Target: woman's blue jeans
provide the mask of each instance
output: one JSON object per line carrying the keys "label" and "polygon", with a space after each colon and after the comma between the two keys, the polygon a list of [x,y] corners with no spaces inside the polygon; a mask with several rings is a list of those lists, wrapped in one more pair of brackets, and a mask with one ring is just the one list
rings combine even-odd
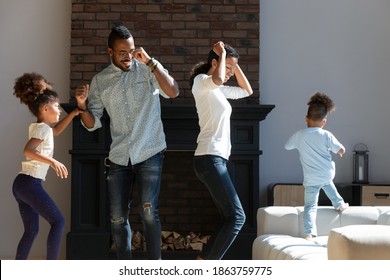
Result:
{"label": "woman's blue jeans", "polygon": [[161,259],[161,250],[160,246],[161,232],[161,225],[159,217],[158,204],[159,197],[162,166],[164,153],[161,152],[141,163],[134,165],[123,166],[112,163],[109,168],[107,180],[108,180],[108,191],[110,207],[111,230],[116,249],[118,259],[132,259],[131,248],[131,230],[129,222],[129,215],[131,200],[131,196],[134,186],[138,187],[140,208],[139,211],[144,230],[143,234],[145,238],[148,259]]}
{"label": "woman's blue jeans", "polygon": [[216,230],[211,236],[200,256],[202,259],[221,259],[235,239],[242,227],[245,221],[245,214],[238,196],[227,169],[227,160],[218,156],[207,155],[203,156],[195,156],[193,161],[195,173],[202,182],[206,185],[215,204],[221,216],[221,223]]}
{"label": "woman's blue jeans", "polygon": [[344,200],[339,194],[333,182],[331,182],[326,184],[313,186],[304,186],[305,193],[304,198],[304,211],[303,215],[304,229],[304,235],[308,235],[317,236],[316,219],[317,213],[317,209],[319,194],[320,190],[323,189],[325,193],[331,202],[333,207],[337,209],[344,204]]}

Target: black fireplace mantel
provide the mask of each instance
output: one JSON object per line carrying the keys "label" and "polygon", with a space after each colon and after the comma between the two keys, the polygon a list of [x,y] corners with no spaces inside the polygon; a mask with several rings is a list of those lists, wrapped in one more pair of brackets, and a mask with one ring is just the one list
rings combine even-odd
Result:
{"label": "black fireplace mantel", "polygon": [[[232,119],[255,119],[261,121],[265,119],[267,115],[271,112],[275,105],[253,104],[240,104],[234,105],[233,103]],[[189,104],[161,103],[162,119],[198,119],[196,108],[194,104]],[[77,104],[73,103],[61,103],[61,107],[68,113],[77,107]]]}
{"label": "black fireplace mantel", "polygon": [[[161,115],[164,125],[164,129],[167,140],[168,150],[195,150],[197,136],[199,132],[198,117],[195,105],[193,104],[162,104],[161,109]],[[233,131],[232,132],[232,137],[235,136],[234,124],[239,123],[244,125],[243,120],[248,124],[252,122],[256,127],[260,121],[264,120],[275,106],[276,105],[246,104],[233,105],[231,119]],[[258,137],[252,135],[247,135],[243,137],[250,137],[254,141],[258,140]],[[252,126],[247,133],[257,133],[257,136],[259,131],[255,128],[256,131],[252,131]],[[243,130],[241,130],[241,135],[237,135],[240,137],[243,136]]]}
{"label": "black fireplace mantel", "polygon": [[[276,105],[249,104],[238,104],[236,105],[232,104],[233,109],[231,119],[256,119],[260,121],[264,120],[268,114]],[[198,119],[196,108],[194,104],[180,104],[170,103],[164,104],[163,102],[162,106],[162,119],[177,119],[181,118],[186,119]]]}
{"label": "black fireplace mantel", "polygon": [[[161,103],[161,117],[163,121],[167,142],[168,150],[196,150],[196,140],[199,132],[198,117],[195,105],[190,104]],[[237,123],[241,124],[238,137],[248,138],[247,140],[256,146],[252,149],[259,149],[259,131],[256,127],[260,121],[265,120],[267,116],[273,109],[276,105],[252,104],[242,104],[234,105],[233,103],[231,119],[233,129],[232,136],[235,136],[234,124]],[[68,113],[78,106],[73,103],[65,103],[60,105]],[[243,125],[246,122],[255,125],[253,132],[251,126],[250,131],[243,129]],[[77,148],[82,139],[72,139],[76,141],[76,146],[73,146],[73,149]],[[103,137],[107,139],[109,137],[109,133],[105,132]],[[73,131],[77,134],[73,136],[81,135],[84,133],[78,133],[81,131]],[[107,113],[102,118],[108,118]],[[243,145],[248,144],[244,140]],[[104,145],[108,149],[109,145]],[[233,146],[233,150],[235,150],[236,146]],[[242,141],[236,141],[237,144]],[[254,132],[257,135],[252,135]]]}

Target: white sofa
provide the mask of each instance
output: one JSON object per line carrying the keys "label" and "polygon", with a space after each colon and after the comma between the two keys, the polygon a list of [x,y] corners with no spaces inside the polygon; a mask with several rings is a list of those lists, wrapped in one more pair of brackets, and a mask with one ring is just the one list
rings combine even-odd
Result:
{"label": "white sofa", "polygon": [[345,259],[390,259],[390,206],[351,206],[341,214],[331,206],[319,206],[317,214],[317,228],[318,236],[310,240],[303,239],[303,207],[293,206],[269,206],[257,209],[257,238],[253,241],[252,254],[252,259],[260,260],[286,260],[299,259],[310,260]]}

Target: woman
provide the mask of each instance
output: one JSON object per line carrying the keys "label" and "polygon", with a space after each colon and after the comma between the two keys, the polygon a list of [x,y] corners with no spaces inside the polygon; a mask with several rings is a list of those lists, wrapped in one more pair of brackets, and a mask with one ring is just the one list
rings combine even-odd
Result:
{"label": "woman", "polygon": [[[245,214],[227,169],[227,163],[231,152],[230,131],[230,117],[232,109],[227,99],[237,99],[247,97],[253,93],[251,86],[238,64],[239,55],[236,50],[222,42],[217,42],[209,53],[207,62],[201,62],[194,66],[191,73],[190,83],[195,100],[199,121],[200,131],[197,141],[197,147],[194,158],[194,169],[197,176],[207,187],[216,205],[221,216],[221,224],[214,233],[197,259],[221,259],[232,243],[241,229],[245,221]],[[238,86],[223,86],[235,74]]]}

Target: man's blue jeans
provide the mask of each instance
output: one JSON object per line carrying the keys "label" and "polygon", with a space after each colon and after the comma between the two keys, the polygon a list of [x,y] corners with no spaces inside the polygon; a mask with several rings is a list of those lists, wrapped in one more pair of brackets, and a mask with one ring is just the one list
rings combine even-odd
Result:
{"label": "man's blue jeans", "polygon": [[304,211],[303,215],[304,229],[304,236],[308,235],[317,236],[316,219],[317,213],[317,209],[319,194],[320,190],[323,189],[325,193],[331,202],[333,207],[337,209],[345,203],[343,199],[339,194],[333,182],[331,182],[326,184],[313,186],[304,186],[305,195],[304,196]]}
{"label": "man's blue jeans", "polygon": [[201,181],[205,184],[209,191],[221,216],[222,222],[217,228],[214,234],[212,234],[203,251],[200,256],[202,259],[221,259],[232,244],[243,225],[245,221],[245,214],[238,196],[227,169],[227,160],[218,156],[207,155],[203,156],[195,156],[193,161],[195,173]]}
{"label": "man's blue jeans", "polygon": [[144,230],[143,234],[145,238],[148,259],[161,259],[161,250],[160,246],[161,230],[161,225],[159,217],[158,205],[163,157],[164,152],[161,152],[141,163],[134,165],[123,166],[112,163],[109,168],[107,180],[108,180],[108,190],[110,206],[111,230],[115,245],[118,259],[132,259],[131,248],[131,231],[128,218],[130,209],[132,191],[134,186],[138,187],[139,195],[140,211],[139,211]]}

